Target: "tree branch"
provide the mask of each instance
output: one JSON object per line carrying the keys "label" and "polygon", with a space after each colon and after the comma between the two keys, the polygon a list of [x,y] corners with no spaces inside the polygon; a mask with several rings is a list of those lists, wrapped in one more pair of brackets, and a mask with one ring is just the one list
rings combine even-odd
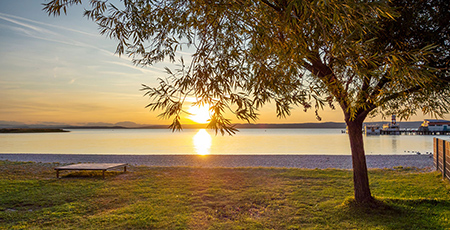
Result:
{"label": "tree branch", "polygon": [[347,91],[345,91],[344,87],[336,76],[331,69],[331,68],[324,64],[317,55],[317,57],[309,60],[312,65],[302,65],[306,68],[313,74],[317,76],[326,86],[331,95],[332,95],[336,98],[343,109],[348,109],[348,102],[346,101],[347,97]]}
{"label": "tree branch", "polygon": [[271,8],[278,12],[282,12],[283,10],[282,8],[266,0],[261,0],[261,2],[262,2]]}
{"label": "tree branch", "polygon": [[374,88],[372,92],[369,97],[369,99],[371,99],[375,98],[378,93],[378,91],[382,89],[389,81],[389,80],[386,76],[386,74],[384,74],[381,79],[380,79],[378,83]]}

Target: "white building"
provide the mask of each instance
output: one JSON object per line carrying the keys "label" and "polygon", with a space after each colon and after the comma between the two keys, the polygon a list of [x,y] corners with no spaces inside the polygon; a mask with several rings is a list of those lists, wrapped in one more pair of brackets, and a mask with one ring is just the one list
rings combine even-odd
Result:
{"label": "white building", "polygon": [[450,131],[450,121],[448,120],[427,119],[425,119],[420,128],[419,129],[419,130],[424,131],[431,131],[435,132],[442,131]]}
{"label": "white building", "polygon": [[381,133],[381,126],[377,125],[365,125],[364,128],[364,133],[367,135],[380,135]]}

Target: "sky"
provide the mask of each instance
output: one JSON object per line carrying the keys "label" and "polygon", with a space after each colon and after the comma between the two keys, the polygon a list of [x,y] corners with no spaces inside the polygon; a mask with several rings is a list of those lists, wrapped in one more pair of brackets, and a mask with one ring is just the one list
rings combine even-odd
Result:
{"label": "sky", "polygon": [[[144,107],[150,102],[140,90],[142,84],[157,86],[156,78],[165,76],[164,67],[175,68],[172,63],[164,62],[145,68],[134,66],[128,57],[114,54],[117,42],[99,34],[95,23],[82,16],[83,6],[74,6],[68,9],[68,14],[57,17],[49,16],[42,10],[45,0],[0,0],[0,122],[7,123],[15,122],[29,124],[68,124],[75,125],[98,124],[114,124],[125,121],[140,124],[170,124],[171,120],[162,120],[157,117],[159,111],[151,112]],[[278,119],[273,105],[267,105],[261,109],[258,123],[294,123],[317,122],[314,111],[303,112],[302,108],[295,108],[287,119]],[[323,122],[344,122],[341,110],[326,109],[320,113]],[[410,119],[416,121],[432,117],[419,115]],[[231,116],[233,123],[245,123]],[[187,124],[194,122],[184,117],[182,122]],[[377,117],[365,121],[379,121],[383,118]],[[180,57],[188,57],[188,53],[180,53]]]}

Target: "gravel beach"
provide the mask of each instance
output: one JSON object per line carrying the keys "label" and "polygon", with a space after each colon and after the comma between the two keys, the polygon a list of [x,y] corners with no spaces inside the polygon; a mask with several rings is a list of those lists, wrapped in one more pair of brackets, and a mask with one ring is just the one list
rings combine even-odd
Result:
{"label": "gravel beach", "polygon": [[[50,162],[69,163],[127,163],[131,165],[158,166],[182,166],[205,167],[276,167],[322,169],[329,168],[348,169],[352,169],[351,156],[347,155],[209,155],[205,156],[193,155],[106,155],[60,154],[0,154],[0,160],[19,161],[28,161],[50,163]],[[368,168],[392,168],[398,166],[408,167],[427,168],[432,169],[433,165],[433,159],[432,155],[366,155]]]}

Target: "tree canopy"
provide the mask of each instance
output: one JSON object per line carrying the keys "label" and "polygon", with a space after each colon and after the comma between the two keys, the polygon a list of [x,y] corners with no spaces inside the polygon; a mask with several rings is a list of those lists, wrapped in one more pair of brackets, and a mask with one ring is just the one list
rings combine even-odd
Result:
{"label": "tree canopy", "polygon": [[398,10],[399,16],[392,20],[384,21],[381,30],[376,34],[377,42],[374,48],[380,50],[399,51],[403,53],[421,49],[430,48],[429,52],[418,54],[423,56],[424,60],[418,61],[414,58],[408,63],[408,59],[402,60],[402,65],[396,68],[402,69],[406,65],[414,65],[421,70],[418,77],[413,76],[409,81],[413,84],[408,85],[400,81],[400,83],[407,86],[409,94],[400,96],[393,94],[389,99],[389,103],[381,104],[377,111],[388,111],[393,114],[398,114],[406,118],[418,111],[425,113],[435,113],[437,116],[448,113],[449,103],[449,84],[450,72],[449,68],[450,62],[450,26],[448,22],[450,21],[450,4],[448,1],[438,0],[418,1],[414,0],[397,0],[390,4]]}
{"label": "tree canopy", "polygon": [[[147,106],[152,110],[162,109],[162,118],[173,118],[172,129],[181,129],[180,115],[186,97],[198,98],[198,104],[210,103],[213,113],[208,127],[231,134],[237,131],[223,114],[230,110],[239,119],[250,122],[258,119],[258,109],[270,102],[275,104],[277,116],[282,117],[289,116],[292,108],[314,109],[319,120],[320,109],[327,105],[333,108],[337,105],[342,109],[348,126],[353,160],[356,200],[363,201],[371,198],[368,182],[361,129],[364,119],[369,115],[394,113],[404,119],[419,111],[440,115],[447,113],[450,104],[449,97],[449,5],[446,1],[388,0],[361,1],[353,0],[186,0],[122,0],[114,4],[104,0],[91,0],[85,15],[99,25],[100,33],[118,41],[117,54],[132,56],[134,64],[146,66],[168,58],[172,61],[177,60],[177,52],[186,49],[193,49],[192,60],[188,63],[181,62],[181,68],[176,71],[168,70],[168,77],[160,79],[160,84],[156,87],[143,85],[143,90],[153,101]],[[83,0],[53,0],[45,4],[45,9],[49,14],[58,15],[71,5],[81,4]]]}
{"label": "tree canopy", "polygon": [[[180,129],[179,115],[184,97],[188,95],[198,98],[200,103],[210,103],[214,112],[210,127],[233,132],[232,128],[222,114],[227,109],[231,109],[239,119],[250,121],[257,119],[257,110],[269,101],[275,102],[278,117],[288,116],[293,106],[301,106],[305,109],[314,108],[319,119],[319,109],[327,104],[334,108],[334,103],[338,103],[351,120],[363,111],[394,113],[405,119],[419,110],[440,115],[447,112],[448,100],[429,100],[440,96],[435,94],[443,89],[436,90],[442,80],[433,73],[447,67],[441,62],[435,66],[430,60],[435,43],[426,41],[435,41],[436,30],[441,30],[441,35],[445,34],[444,18],[433,18],[428,11],[449,10],[433,8],[430,4],[429,9],[411,10],[416,1],[397,1],[400,11],[387,1],[246,1],[232,0],[212,1],[204,0],[194,1],[176,0],[164,1],[124,0],[120,6],[101,0],[94,0],[84,14],[99,24],[101,33],[118,40],[117,53],[130,55],[136,64],[149,65],[167,58],[175,62],[177,51],[190,47],[195,47],[192,62],[184,66],[180,72],[170,73],[171,77],[162,80],[159,88],[143,87],[155,101],[149,105],[150,109],[164,109],[163,117],[175,116],[173,128]],[[51,14],[57,15],[71,4],[81,4],[82,0],[62,0],[48,2],[44,8]],[[423,7],[427,1],[418,1]],[[440,39],[448,41],[448,36]]]}

